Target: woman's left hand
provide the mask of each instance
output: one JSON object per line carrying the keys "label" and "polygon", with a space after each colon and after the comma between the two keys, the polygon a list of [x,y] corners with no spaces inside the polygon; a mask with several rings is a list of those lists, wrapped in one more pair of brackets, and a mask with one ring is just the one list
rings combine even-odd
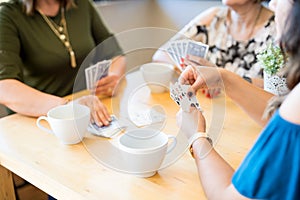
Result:
{"label": "woman's left hand", "polygon": [[101,79],[97,82],[97,85],[95,93],[97,95],[112,96],[116,93],[114,91],[119,81],[119,78],[121,78],[117,75],[112,73],[107,76]]}
{"label": "woman's left hand", "polygon": [[181,108],[179,111],[176,115],[177,124],[180,128],[181,131],[186,135],[187,139],[188,139],[193,136],[196,132],[205,132],[206,130],[206,122],[204,116],[203,116],[201,111],[200,111],[194,107],[190,107],[190,112],[183,111]]}
{"label": "woman's left hand", "polygon": [[90,108],[91,112],[91,122],[95,122],[98,126],[108,125],[110,123],[111,119],[110,115],[105,105],[101,102],[97,96],[91,95],[86,95],[88,96],[83,96],[70,102],[71,103],[76,103],[84,105]]}

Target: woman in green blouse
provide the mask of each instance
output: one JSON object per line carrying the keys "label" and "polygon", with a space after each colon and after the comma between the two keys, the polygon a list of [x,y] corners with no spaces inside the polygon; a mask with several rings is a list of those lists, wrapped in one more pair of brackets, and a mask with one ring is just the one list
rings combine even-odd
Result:
{"label": "woman in green blouse", "polygon": [[[67,104],[66,100],[62,97],[68,95],[77,90],[84,89],[85,85],[84,76],[84,66],[81,66],[84,60],[97,45],[101,43],[101,48],[97,55],[98,61],[105,59],[112,59],[112,64],[110,68],[108,76],[98,81],[96,93],[104,95],[112,95],[112,92],[118,81],[125,71],[125,59],[122,55],[122,51],[117,42],[112,35],[106,28],[92,3],[88,0],[11,0],[1,4],[0,9],[0,102],[15,112],[31,116],[36,116],[45,115],[49,109],[62,104]],[[110,116],[106,108],[97,97],[91,95],[80,98],[77,102],[90,106],[92,110],[92,118],[100,125],[109,124]],[[73,86],[76,82],[77,86]]]}

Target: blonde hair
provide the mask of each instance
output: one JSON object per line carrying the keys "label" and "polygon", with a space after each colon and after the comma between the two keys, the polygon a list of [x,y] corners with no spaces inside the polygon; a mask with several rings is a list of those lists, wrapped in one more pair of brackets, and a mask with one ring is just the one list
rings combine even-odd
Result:
{"label": "blonde hair", "polygon": [[[28,15],[33,15],[36,9],[35,7],[36,1],[37,0],[21,0],[22,3],[24,7],[24,12]],[[76,5],[74,1],[75,0],[58,0],[60,1],[62,6],[63,6],[67,9],[74,8],[76,7]]]}

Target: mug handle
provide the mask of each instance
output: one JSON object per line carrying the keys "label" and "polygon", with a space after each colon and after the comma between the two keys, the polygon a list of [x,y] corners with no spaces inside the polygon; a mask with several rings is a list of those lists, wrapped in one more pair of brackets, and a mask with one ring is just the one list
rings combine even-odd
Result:
{"label": "mug handle", "polygon": [[170,152],[176,147],[177,141],[176,137],[172,135],[168,135],[168,140],[172,140],[172,142],[170,146],[169,144],[167,150],[166,154],[170,153]]}
{"label": "mug handle", "polygon": [[52,130],[49,129],[44,127],[44,126],[40,124],[40,121],[43,120],[47,121],[49,124],[47,117],[45,116],[41,116],[37,119],[36,124],[37,126],[44,131],[51,134],[54,134]]}

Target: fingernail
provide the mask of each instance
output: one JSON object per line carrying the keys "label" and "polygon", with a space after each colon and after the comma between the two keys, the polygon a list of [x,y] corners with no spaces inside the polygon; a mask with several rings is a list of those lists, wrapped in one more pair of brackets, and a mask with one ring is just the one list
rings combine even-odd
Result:
{"label": "fingernail", "polygon": [[181,62],[184,63],[184,58],[181,58]]}
{"label": "fingernail", "polygon": [[208,92],[206,95],[207,98],[211,98],[211,96]]}
{"label": "fingernail", "polygon": [[95,123],[100,127],[104,125],[100,122]]}
{"label": "fingernail", "polygon": [[205,90],[202,90],[202,93],[205,94]]}
{"label": "fingernail", "polygon": [[193,92],[189,91],[191,92],[188,92],[188,96],[191,97],[193,96]]}

